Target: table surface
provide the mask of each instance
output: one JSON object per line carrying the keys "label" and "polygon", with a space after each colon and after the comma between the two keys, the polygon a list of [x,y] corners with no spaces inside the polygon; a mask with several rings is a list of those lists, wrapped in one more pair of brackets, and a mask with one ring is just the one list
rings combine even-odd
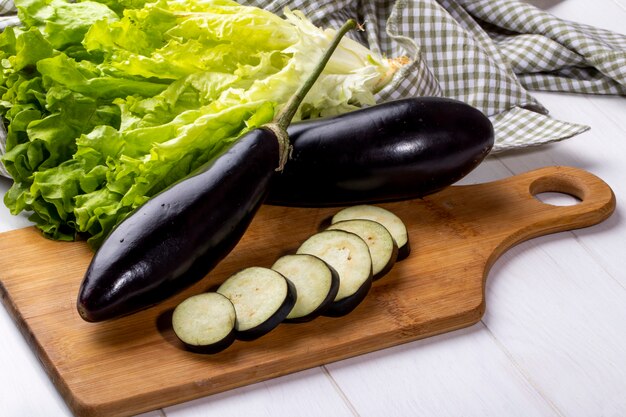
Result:
{"label": "table surface", "polygon": [[[493,266],[486,283],[486,312],[482,320],[472,327],[323,366],[148,413],[142,417],[253,416],[289,417],[298,416],[430,416],[499,417],[503,416],[580,417],[598,416],[617,417],[626,415],[626,225],[623,208],[626,204],[626,102],[625,98],[551,93],[533,93],[558,119],[590,125],[589,131],[565,141],[536,148],[492,156],[460,183],[465,184],[487,182],[546,166],[565,165],[582,168],[601,177],[615,190],[618,208],[611,218],[593,227],[536,238],[510,249]],[[0,307],[0,402],[3,416],[64,417],[72,415],[5,309]],[[532,3],[564,19],[585,23],[626,34],[626,0],[562,0],[536,0]],[[0,204],[0,232],[30,225],[24,217],[12,215]],[[569,197],[554,195],[545,197],[555,204],[571,204]],[[11,182],[0,178],[0,195],[5,193]]]}

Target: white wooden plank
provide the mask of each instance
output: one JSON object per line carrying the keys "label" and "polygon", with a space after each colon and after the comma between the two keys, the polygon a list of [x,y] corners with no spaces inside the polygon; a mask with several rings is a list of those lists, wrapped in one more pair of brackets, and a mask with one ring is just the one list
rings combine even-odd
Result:
{"label": "white wooden plank", "polygon": [[583,23],[620,33],[624,33],[626,29],[622,16],[625,11],[624,0],[596,0],[592,2],[588,0],[525,0],[526,2],[534,5],[562,19]]}
{"label": "white wooden plank", "polygon": [[345,417],[354,417],[353,412],[320,367],[236,389],[164,409],[167,417],[239,417],[244,416],[265,417],[315,417],[322,416]]}
{"label": "white wooden plank", "polygon": [[[4,308],[0,307],[0,415],[8,417],[72,417],[73,415],[44,371],[42,366]],[[136,417],[165,417],[159,409],[154,411],[142,414]]]}
{"label": "white wooden plank", "polygon": [[613,1],[617,6],[621,8],[626,12],[626,1],[622,0],[613,0]]}
{"label": "white wooden plank", "polygon": [[469,328],[350,359],[327,366],[332,376],[350,400],[361,417],[395,416],[480,417],[511,417],[554,416],[558,415],[552,407],[527,381],[502,350],[486,328],[480,323]]}
{"label": "white wooden plank", "polygon": [[[4,308],[0,308],[0,363],[0,402],[2,409],[1,414],[6,416],[63,417],[72,415],[45,373],[40,363],[29,347],[13,321]],[[29,223],[24,216],[12,216],[4,204],[0,204],[0,232],[11,230],[28,225]],[[10,181],[4,178],[0,178],[0,195],[4,195],[10,185]],[[37,399],[32,401],[27,399]]]}
{"label": "white wooden plank", "polygon": [[[0,233],[6,231],[28,226],[32,223],[27,220],[27,215],[22,214],[15,216],[13,216],[3,202],[0,202]],[[9,188],[11,184],[11,180],[0,176],[0,196],[4,197],[4,195]]]}
{"label": "white wooden plank", "polygon": [[50,381],[45,374],[41,365],[22,337],[4,308],[0,308],[0,367],[0,394],[1,414],[8,416],[57,417],[68,417],[72,415]]}
{"label": "white wooden plank", "polygon": [[568,232],[532,240],[509,251],[493,266],[487,286],[487,309],[483,322],[524,372],[528,379],[562,414],[570,417],[626,415],[626,313],[626,289],[606,273],[602,266],[596,264],[583,247]]}
{"label": "white wooden plank", "polygon": [[594,96],[594,97],[589,98],[589,103],[605,116],[611,120],[619,130],[621,130],[622,134],[618,133],[617,138],[623,142],[624,133],[626,133],[626,124],[624,118],[626,114],[626,100],[622,97],[602,97]]}

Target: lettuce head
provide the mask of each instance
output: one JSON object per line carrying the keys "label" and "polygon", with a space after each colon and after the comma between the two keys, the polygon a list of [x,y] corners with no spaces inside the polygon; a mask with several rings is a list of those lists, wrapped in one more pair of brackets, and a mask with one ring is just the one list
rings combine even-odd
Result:
{"label": "lettuce head", "polygon": [[[0,36],[0,112],[7,130],[7,149],[1,160],[15,182],[3,200],[14,214],[25,211],[48,238],[70,240],[85,235],[95,247],[119,221],[156,193],[185,176],[220,153],[243,134],[271,120],[310,73],[334,35],[334,30],[317,28],[298,11],[285,10],[283,18],[259,8],[246,7],[229,0],[145,1],[134,0],[84,1],[72,4],[63,0],[16,0],[22,27],[7,28]],[[296,115],[296,120],[336,114],[374,103],[374,94],[389,81],[393,65],[355,41],[345,37]]]}

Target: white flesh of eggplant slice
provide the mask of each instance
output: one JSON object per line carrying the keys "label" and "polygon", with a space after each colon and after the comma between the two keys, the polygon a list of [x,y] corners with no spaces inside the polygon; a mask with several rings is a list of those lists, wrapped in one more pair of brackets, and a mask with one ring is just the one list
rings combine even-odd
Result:
{"label": "white flesh of eggplant slice", "polygon": [[235,327],[238,339],[245,340],[255,339],[267,333],[273,329],[285,319],[295,304],[296,300],[296,290],[294,285],[278,272],[271,269],[256,266],[244,269],[231,276],[218,287],[217,292],[227,297],[234,305],[236,312],[236,320]]}
{"label": "white flesh of eggplant slice", "polygon": [[318,316],[332,303],[339,289],[339,277],[336,271],[320,258],[309,254],[293,254],[282,256],[270,267],[282,274],[295,285],[297,294],[296,304],[285,320],[287,322],[302,322],[309,321]]}
{"label": "white flesh of eggplant slice", "polygon": [[215,353],[227,348],[235,339],[235,329],[236,313],[233,305],[229,299],[218,293],[212,292],[194,295],[181,302],[174,310],[172,317],[172,326],[175,333],[188,350],[201,353]]}
{"label": "white flesh of eggplant slice", "polygon": [[340,282],[339,289],[334,301],[323,315],[337,316],[346,314],[351,311],[364,299],[372,284],[372,262],[367,244],[356,234],[340,230],[326,230],[310,236],[297,250],[298,254],[306,253],[319,257],[336,270],[339,276]]}
{"label": "white flesh of eggplant slice", "polygon": [[399,249],[397,260],[405,259],[410,254],[410,244],[408,232],[406,226],[400,218],[390,211],[381,207],[372,205],[356,205],[341,210],[334,215],[331,220],[331,224],[341,221],[356,219],[366,219],[375,221],[383,225],[389,231],[396,242]]}
{"label": "white flesh of eggplant slice", "polygon": [[327,229],[332,230],[338,229],[354,233],[363,239],[368,246],[372,260],[373,277],[374,281],[380,278],[390,271],[397,258],[398,252],[398,246],[388,230],[381,224],[375,221],[366,219],[356,219],[352,220],[347,220],[336,222]]}

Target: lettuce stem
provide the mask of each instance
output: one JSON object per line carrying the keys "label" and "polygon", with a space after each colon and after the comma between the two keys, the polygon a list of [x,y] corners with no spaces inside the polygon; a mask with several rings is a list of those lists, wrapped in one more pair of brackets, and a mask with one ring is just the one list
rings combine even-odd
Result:
{"label": "lettuce stem", "polygon": [[276,125],[281,129],[286,130],[296,113],[298,108],[307,94],[321,74],[344,35],[349,31],[357,27],[356,21],[352,19],[348,19],[343,25],[336,34],[327,50],[308,78],[290,98],[275,118],[272,123]]}

